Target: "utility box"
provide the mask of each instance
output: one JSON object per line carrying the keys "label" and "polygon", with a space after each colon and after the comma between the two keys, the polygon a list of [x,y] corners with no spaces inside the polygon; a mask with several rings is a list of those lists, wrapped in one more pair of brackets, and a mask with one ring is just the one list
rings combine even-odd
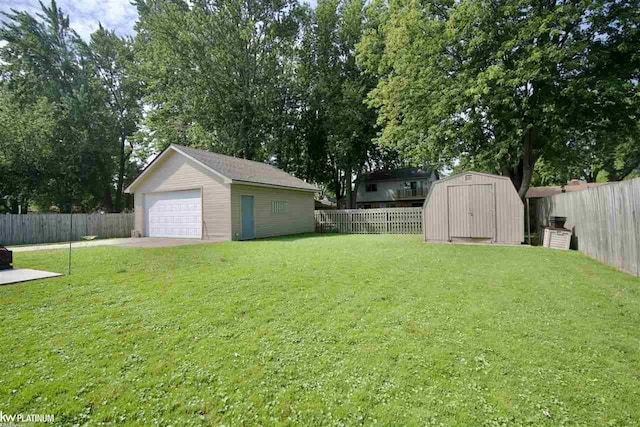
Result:
{"label": "utility box", "polygon": [[550,227],[544,229],[544,233],[543,246],[547,248],[557,249],[564,250],[568,250],[570,247],[572,233],[570,230],[558,228],[548,228]]}

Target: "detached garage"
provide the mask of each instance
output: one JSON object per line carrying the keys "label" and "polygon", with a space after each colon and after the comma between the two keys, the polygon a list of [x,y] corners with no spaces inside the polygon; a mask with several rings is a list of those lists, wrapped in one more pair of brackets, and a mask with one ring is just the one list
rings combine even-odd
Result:
{"label": "detached garage", "polygon": [[510,179],[506,177],[474,172],[469,172],[441,179],[433,183],[423,209],[423,226],[425,241],[442,242],[473,242],[519,244],[524,240],[524,206]]}
{"label": "detached garage", "polygon": [[314,231],[314,194],[318,188],[267,164],[218,154],[179,145],[171,145],[156,158],[125,191],[134,194],[136,232],[146,237],[166,237],[217,240],[245,240],[273,236],[310,232]]}

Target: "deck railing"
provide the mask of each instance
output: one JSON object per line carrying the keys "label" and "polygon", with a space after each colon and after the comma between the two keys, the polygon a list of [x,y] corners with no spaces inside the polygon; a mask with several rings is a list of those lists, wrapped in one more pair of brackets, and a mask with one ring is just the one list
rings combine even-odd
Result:
{"label": "deck railing", "polygon": [[396,190],[395,195],[396,200],[407,199],[426,198],[427,190],[423,188],[407,188],[403,189]]}

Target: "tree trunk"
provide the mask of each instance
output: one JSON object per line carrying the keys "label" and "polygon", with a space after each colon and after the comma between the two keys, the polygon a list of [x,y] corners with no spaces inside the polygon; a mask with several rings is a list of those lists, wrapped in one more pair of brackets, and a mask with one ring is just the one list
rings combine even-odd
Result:
{"label": "tree trunk", "polygon": [[336,166],[334,169],[334,177],[333,175],[334,183],[336,200],[336,204],[339,206],[341,194],[341,190],[340,173],[339,169]]}
{"label": "tree trunk", "polygon": [[19,204],[17,198],[11,198],[10,201],[9,206],[10,204],[10,213],[13,214],[18,214],[18,208]]}
{"label": "tree trunk", "polygon": [[349,209],[353,209],[354,207],[353,195],[352,184],[352,172],[350,167],[346,169],[345,174],[346,197],[347,201],[347,208]]}
{"label": "tree trunk", "polygon": [[612,166],[607,170],[608,176],[608,181],[620,181],[624,180],[627,176],[640,167],[640,164],[632,164],[628,163],[623,166],[623,168],[619,170],[614,167],[616,166]]}
{"label": "tree trunk", "polygon": [[121,212],[122,208],[122,197],[124,180],[125,162],[125,146],[126,138],[122,133],[120,136],[120,142],[119,165],[118,176],[116,193],[115,197],[114,212]]}
{"label": "tree trunk", "polygon": [[359,183],[360,174],[359,172],[356,176],[356,179],[354,183],[353,194],[353,208],[357,208],[357,198]]}
{"label": "tree trunk", "polygon": [[535,144],[535,140],[536,136],[534,127],[530,127],[528,130],[521,164],[522,164],[522,171],[519,190],[518,191],[520,198],[524,201],[530,185],[536,160],[533,151]]}
{"label": "tree trunk", "polygon": [[597,169],[590,172],[585,172],[585,178],[588,183],[591,183],[596,182],[597,176],[599,174],[599,170]]}
{"label": "tree trunk", "polygon": [[[103,196],[103,200],[102,204],[105,210],[109,212],[113,212],[114,210],[114,205],[112,195],[112,187],[111,189],[108,185],[104,192]],[[117,211],[120,212],[120,210]]]}

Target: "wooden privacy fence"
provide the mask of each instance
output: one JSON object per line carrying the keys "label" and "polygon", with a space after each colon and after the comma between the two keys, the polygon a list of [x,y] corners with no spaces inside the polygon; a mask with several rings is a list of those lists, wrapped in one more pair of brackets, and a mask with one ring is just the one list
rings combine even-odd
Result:
{"label": "wooden privacy fence", "polygon": [[346,233],[369,234],[422,234],[422,208],[394,208],[339,210],[315,210],[315,231],[321,233]]}
{"label": "wooden privacy fence", "polygon": [[[70,214],[38,214],[16,215],[10,214],[8,215],[0,215],[0,245],[16,245],[25,244],[48,243],[68,241],[70,233]],[[120,213],[118,214],[73,214],[73,223],[72,240],[79,240],[84,236],[97,236],[101,238],[129,237],[131,232],[134,228],[134,213]]]}
{"label": "wooden privacy fence", "polygon": [[575,230],[573,246],[583,253],[626,272],[640,276],[640,178],[631,180],[619,182],[577,192],[559,194],[541,199],[536,205],[537,222],[542,226],[548,225],[550,216],[567,216],[566,228]]}

